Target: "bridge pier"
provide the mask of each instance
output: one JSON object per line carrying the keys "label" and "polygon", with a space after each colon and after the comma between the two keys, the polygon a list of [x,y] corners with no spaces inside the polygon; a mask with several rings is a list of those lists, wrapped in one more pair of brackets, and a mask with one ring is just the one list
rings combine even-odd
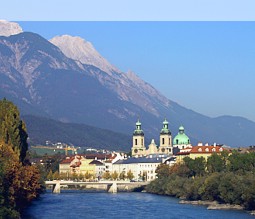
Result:
{"label": "bridge pier", "polygon": [[108,192],[111,193],[117,193],[117,184],[118,183],[114,182],[110,185],[109,186]]}
{"label": "bridge pier", "polygon": [[58,180],[54,185],[53,183],[52,193],[56,193],[56,194],[60,193],[60,183]]}

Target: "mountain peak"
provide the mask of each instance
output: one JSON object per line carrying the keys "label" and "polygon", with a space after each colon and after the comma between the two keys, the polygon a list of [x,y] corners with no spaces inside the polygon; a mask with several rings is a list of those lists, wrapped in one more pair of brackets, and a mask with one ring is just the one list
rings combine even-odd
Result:
{"label": "mountain peak", "polygon": [[84,64],[91,65],[95,66],[102,70],[111,75],[113,71],[114,72],[120,72],[117,68],[112,65],[103,57],[98,53],[91,43],[82,38],[77,36],[63,35],[61,36],[57,36],[51,39],[50,42],[61,49],[62,52],[69,58],[79,61]]}
{"label": "mountain peak", "polygon": [[9,36],[18,34],[22,32],[23,32],[22,28],[20,27],[18,23],[6,21],[7,20],[0,20],[0,36]]}

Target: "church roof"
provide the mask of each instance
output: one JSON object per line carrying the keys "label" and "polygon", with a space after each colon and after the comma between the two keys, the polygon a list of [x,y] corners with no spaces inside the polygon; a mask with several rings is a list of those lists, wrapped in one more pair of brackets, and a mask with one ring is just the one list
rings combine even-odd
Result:
{"label": "church roof", "polygon": [[174,146],[175,145],[186,144],[190,144],[190,142],[189,138],[184,132],[184,127],[182,126],[179,127],[179,131],[178,133],[175,137],[173,141]]}

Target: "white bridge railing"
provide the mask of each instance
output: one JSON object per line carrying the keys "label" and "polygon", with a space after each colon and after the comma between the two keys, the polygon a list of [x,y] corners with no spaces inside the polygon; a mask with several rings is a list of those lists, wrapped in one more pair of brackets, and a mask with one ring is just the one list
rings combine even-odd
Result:
{"label": "white bridge railing", "polygon": [[138,182],[120,181],[107,181],[89,182],[85,182],[67,181],[59,180],[56,180],[52,181],[45,181],[45,185],[52,185],[52,192],[55,193],[60,193],[61,189],[61,186],[67,185],[65,186],[74,185],[90,185],[91,187],[96,186],[105,185],[107,191],[113,193],[117,193],[118,189],[118,185],[123,185],[127,187],[132,186],[133,188],[138,187],[144,186],[148,184],[150,182]]}

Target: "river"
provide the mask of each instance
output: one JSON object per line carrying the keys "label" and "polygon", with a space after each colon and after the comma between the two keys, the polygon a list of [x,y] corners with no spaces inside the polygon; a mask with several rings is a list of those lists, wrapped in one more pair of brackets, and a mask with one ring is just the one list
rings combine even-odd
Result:
{"label": "river", "polygon": [[62,218],[60,219],[90,218],[101,218],[118,218],[122,219],[129,218],[141,219],[150,218],[170,219],[174,218],[179,219],[183,218],[194,219],[213,219],[211,218],[220,219],[231,219],[240,218],[244,219],[249,218],[255,218],[249,214],[243,211],[225,210],[207,210],[205,206],[196,206],[185,204],[178,204],[179,200],[175,198],[145,193],[119,193],[115,194],[107,193],[99,193],[75,191],[65,191],[60,194],[52,194],[48,192],[42,195],[39,200],[34,201],[30,207],[26,211],[21,218],[30,219],[55,219]]}

